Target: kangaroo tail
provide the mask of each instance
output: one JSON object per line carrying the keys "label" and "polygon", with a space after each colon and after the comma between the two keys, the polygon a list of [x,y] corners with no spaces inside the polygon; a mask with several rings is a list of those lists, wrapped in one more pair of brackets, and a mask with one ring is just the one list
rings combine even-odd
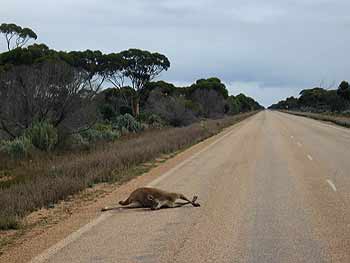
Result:
{"label": "kangaroo tail", "polygon": [[119,204],[123,206],[129,205],[131,202],[129,198],[124,201],[120,201]]}

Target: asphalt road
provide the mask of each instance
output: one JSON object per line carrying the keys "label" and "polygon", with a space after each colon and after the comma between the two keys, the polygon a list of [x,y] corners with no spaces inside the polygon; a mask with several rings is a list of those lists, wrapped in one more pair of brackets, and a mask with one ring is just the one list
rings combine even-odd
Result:
{"label": "asphalt road", "polygon": [[155,211],[143,210],[111,211],[104,214],[97,220],[32,262],[128,262],[257,262],[261,263],[268,262],[350,262],[350,130],[308,119],[276,112],[264,111],[239,124],[212,145],[186,161],[151,185],[167,190],[182,192],[190,197],[194,194],[199,195],[200,208],[186,207]]}

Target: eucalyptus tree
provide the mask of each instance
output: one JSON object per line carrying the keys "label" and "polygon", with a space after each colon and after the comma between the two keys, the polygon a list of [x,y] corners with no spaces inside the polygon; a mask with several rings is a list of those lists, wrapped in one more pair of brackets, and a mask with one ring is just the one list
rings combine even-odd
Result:
{"label": "eucalyptus tree", "polygon": [[[83,59],[74,62],[75,57],[68,53],[53,50],[44,45],[35,45],[25,48],[17,48],[10,51],[0,54],[0,129],[5,132],[11,137],[15,137],[19,135],[34,122],[39,121],[47,121],[57,127],[64,127],[66,130],[75,131],[89,126],[96,121],[96,108],[93,101],[99,85],[90,85],[92,77],[98,75],[100,70],[95,68],[94,63]],[[81,57],[87,56],[86,54]]]}
{"label": "eucalyptus tree", "polygon": [[69,64],[80,71],[84,78],[86,82],[86,89],[92,93],[96,93],[101,90],[101,88],[105,80],[106,80],[104,56],[101,51],[97,50],[96,51],[88,50],[83,51],[72,51],[68,53],[60,52],[60,57]]}
{"label": "eucalyptus tree", "polygon": [[346,81],[342,81],[339,86],[337,90],[337,94],[341,97],[347,100],[350,100],[350,86],[348,82]]}
{"label": "eucalyptus tree", "polygon": [[139,116],[139,112],[140,92],[144,89],[146,84],[156,78],[162,71],[167,70],[170,66],[170,62],[166,56],[158,53],[152,53],[148,51],[136,49],[131,49],[120,52],[120,57],[121,63],[123,70],[123,75],[127,77],[130,80],[131,86],[135,91],[135,95],[132,101],[132,107],[134,116]]}
{"label": "eucalyptus tree", "polygon": [[28,28],[22,28],[22,27],[12,23],[8,24],[3,22],[0,26],[0,31],[4,36],[6,40],[8,51],[9,51],[14,48],[23,47],[28,41],[32,39],[36,40],[37,39],[37,35],[36,34],[32,29]]}

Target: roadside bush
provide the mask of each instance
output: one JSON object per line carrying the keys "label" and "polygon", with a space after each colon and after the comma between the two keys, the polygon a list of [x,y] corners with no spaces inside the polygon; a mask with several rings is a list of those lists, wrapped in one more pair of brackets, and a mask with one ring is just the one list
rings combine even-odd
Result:
{"label": "roadside bush", "polygon": [[142,124],[146,124],[147,127],[156,128],[161,128],[165,126],[164,122],[160,116],[156,114],[150,113],[143,113],[139,115],[138,119]]}
{"label": "roadside bush", "polygon": [[168,124],[175,127],[184,126],[188,125],[195,122],[196,118],[192,110],[186,107],[187,100],[180,96],[167,96],[156,90],[151,92],[147,101],[146,108],[147,112],[155,114],[159,116]]}
{"label": "roadside bush", "polygon": [[82,138],[87,141],[91,143],[95,143],[95,142],[103,140],[106,141],[111,141],[115,140],[120,137],[120,133],[117,131],[112,130],[110,126],[110,128],[108,128],[105,126],[99,125],[87,130],[82,132],[81,133]]}
{"label": "roadside bush", "polygon": [[138,132],[142,130],[142,126],[141,123],[136,120],[132,115],[128,114],[123,114],[125,115],[118,116],[115,120],[113,124],[113,126],[114,128],[122,133],[129,132]]}
{"label": "roadside bush", "polygon": [[33,124],[33,126],[26,130],[24,134],[31,142],[37,149],[44,151],[51,151],[55,147],[58,142],[58,134],[56,128],[52,125],[47,122],[43,121],[45,122],[40,122]]}
{"label": "roadside bush", "polygon": [[111,130],[107,130],[107,131],[102,132],[102,136],[104,140],[109,141],[113,141],[119,138],[120,136],[120,132]]}
{"label": "roadside bush", "polygon": [[7,214],[0,213],[0,228],[1,230],[18,229],[20,228],[20,224],[19,217],[11,215],[7,215]]}
{"label": "roadside bush", "polygon": [[83,138],[85,140],[91,143],[95,143],[96,142],[103,139],[102,133],[99,131],[92,128],[87,130],[86,130],[80,133],[80,134]]}
{"label": "roadside bush", "polygon": [[33,147],[31,140],[24,136],[15,139],[11,141],[4,141],[0,146],[0,151],[3,152],[11,157],[11,158],[15,159],[19,159],[27,157],[30,153]]}
{"label": "roadside bush", "polygon": [[106,104],[104,104],[99,107],[99,111],[101,115],[103,120],[107,120],[110,121],[115,118],[116,118],[117,115],[115,111],[112,107],[113,106]]}
{"label": "roadside bush", "polygon": [[133,168],[145,162],[149,162],[163,154],[168,154],[191,145],[219,132],[223,128],[231,125],[253,114],[249,113],[219,120],[211,120],[193,124],[187,127],[150,130],[145,133],[111,143],[92,151],[82,152],[78,154],[72,153],[62,156],[56,155],[35,159],[30,163],[28,162],[19,169],[12,172],[13,176],[18,177],[18,181],[0,189],[0,229],[18,228],[21,218],[37,208],[45,207],[67,197],[96,183],[128,180],[135,175]]}
{"label": "roadside bush", "polygon": [[147,119],[147,124],[148,124],[153,128],[160,128],[164,126],[164,123],[160,116],[159,116],[155,114],[150,114]]}
{"label": "roadside bush", "polygon": [[90,147],[89,143],[86,139],[85,140],[81,134],[77,133],[78,134],[74,134],[70,135],[64,139],[63,144],[61,145],[64,150],[73,150],[71,151],[78,150],[88,150]]}

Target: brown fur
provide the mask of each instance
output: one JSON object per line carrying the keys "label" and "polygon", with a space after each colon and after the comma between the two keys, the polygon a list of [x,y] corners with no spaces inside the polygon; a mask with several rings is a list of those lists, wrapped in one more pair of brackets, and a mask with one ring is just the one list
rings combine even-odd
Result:
{"label": "brown fur", "polygon": [[[191,204],[194,206],[201,206],[195,202],[198,197],[194,196],[192,202],[186,197],[182,194],[178,193],[164,191],[156,188],[147,187],[143,187],[137,189],[133,191],[127,199],[118,203],[123,206],[140,207],[155,209],[159,209],[162,207],[177,207],[182,206],[187,204]],[[186,201],[186,203],[175,203],[179,199]],[[104,208],[103,211],[112,210],[108,208]]]}

